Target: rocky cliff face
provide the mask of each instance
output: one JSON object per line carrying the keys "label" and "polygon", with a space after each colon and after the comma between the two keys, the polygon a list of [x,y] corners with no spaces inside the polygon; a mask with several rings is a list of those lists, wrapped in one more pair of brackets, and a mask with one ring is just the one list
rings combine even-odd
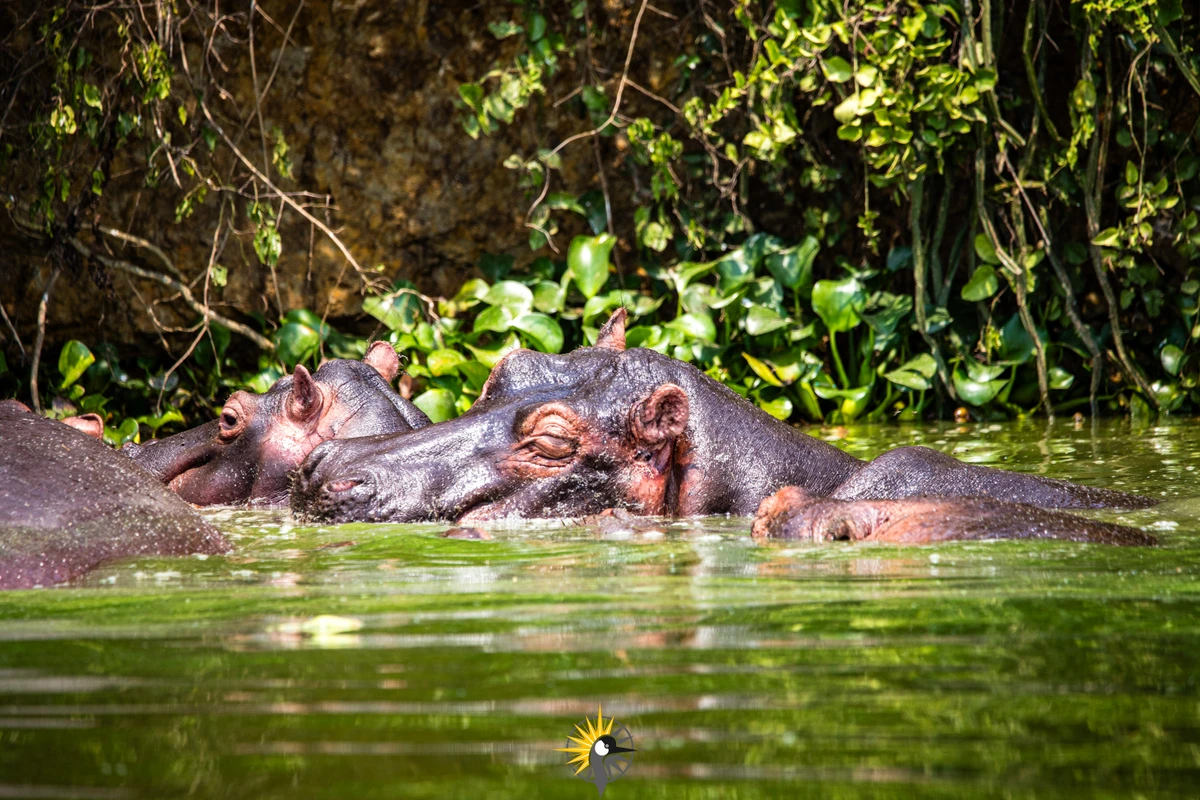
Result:
{"label": "rocky cliff face", "polygon": [[[508,17],[510,7],[474,2],[335,1],[303,3],[261,2],[266,18],[255,19],[255,65],[250,63],[245,24],[231,26],[237,42],[217,42],[209,64],[222,91],[206,100],[227,122],[240,148],[261,163],[263,150],[253,98],[271,80],[260,110],[269,148],[274,125],[284,132],[294,166],[294,180],[279,182],[286,191],[306,192],[314,214],[332,226],[364,267],[382,266],[383,279],[407,278],[432,294],[452,293],[485,251],[521,253],[528,235],[516,174],[502,165],[509,153],[536,148],[531,120],[554,136],[556,113],[543,97],[499,133],[473,141],[462,131],[457,86],[512,58],[514,44],[495,40],[486,23]],[[284,249],[274,275],[256,261],[243,198],[238,198],[238,230],[220,257],[230,276],[226,288],[209,287],[211,298],[233,316],[308,307],[336,318],[360,313],[361,286],[334,245],[291,210],[284,210],[280,226]],[[158,286],[83,264],[69,264],[55,287],[49,310],[49,342],[71,336],[118,341],[148,340],[156,328],[147,308],[167,327],[188,325],[196,316],[178,302],[155,303],[171,296]],[[187,278],[204,275],[219,214],[221,193],[212,191],[193,215],[177,225],[173,207],[182,194],[166,179],[158,190],[146,189],[143,154],[135,149],[112,163],[112,180],[94,209],[102,223],[148,239],[163,249]],[[32,335],[38,298],[51,271],[48,243],[22,236],[9,218],[0,219],[0,248],[7,252],[0,298],[23,336]],[[566,152],[565,171],[578,189],[586,189],[595,164],[591,147]],[[112,255],[160,269],[151,255],[109,238],[102,243],[93,238],[86,220],[80,236]],[[203,65],[206,42],[185,32],[187,61],[193,71]],[[581,122],[564,114],[562,129]],[[327,197],[333,211],[319,209]],[[21,8],[8,11],[15,23]]]}

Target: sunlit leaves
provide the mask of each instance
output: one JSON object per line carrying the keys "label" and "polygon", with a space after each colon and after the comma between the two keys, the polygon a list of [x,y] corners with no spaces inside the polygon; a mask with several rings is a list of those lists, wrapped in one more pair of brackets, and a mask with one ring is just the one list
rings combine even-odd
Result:
{"label": "sunlit leaves", "polygon": [[616,237],[608,234],[601,234],[593,237],[578,236],[573,239],[568,250],[567,263],[575,285],[586,298],[592,298],[607,282],[610,270],[609,254],[616,243]]}
{"label": "sunlit leaves", "polygon": [[858,280],[853,277],[837,281],[829,280],[818,281],[814,286],[812,293],[812,306],[831,332],[847,331],[858,325],[861,319],[860,315],[866,304],[866,294]]}
{"label": "sunlit leaves", "polygon": [[95,357],[89,348],[79,340],[70,340],[61,348],[58,363],[58,370],[63,379],[59,386],[60,390],[65,390],[75,383],[95,361]]}

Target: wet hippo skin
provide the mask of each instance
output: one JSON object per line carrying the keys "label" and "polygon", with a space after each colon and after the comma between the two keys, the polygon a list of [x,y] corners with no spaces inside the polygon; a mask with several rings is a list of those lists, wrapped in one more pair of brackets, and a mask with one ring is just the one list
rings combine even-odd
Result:
{"label": "wet hippo skin", "polygon": [[301,467],[292,488],[292,509],[302,516],[327,521],[410,521],[446,519],[468,523],[504,517],[581,517],[616,507],[647,515],[753,514],[762,500],[784,486],[796,485],[815,495],[852,499],[917,495],[988,496],[1060,508],[1141,507],[1154,502],[1144,497],[966,464],[922,447],[899,448],[867,463],[775,419],[690,365],[644,348],[625,349],[624,310],[619,310],[601,331],[596,344],[561,356],[516,350],[497,364],[474,407],[460,418],[399,436],[378,436],[319,444]]}
{"label": "wet hippo skin", "polygon": [[222,536],[201,519],[197,512],[138,466],[93,437],[60,422],[44,419],[14,404],[0,404],[0,589],[47,586],[66,581],[108,560],[143,555],[218,554],[230,549]]}
{"label": "wet hippo skin", "polygon": [[817,497],[798,487],[786,487],[761,502],[752,529],[755,538],[812,541],[866,541],[902,544],[922,544],[959,540],[1026,539],[1050,539],[1118,545],[1155,545],[1156,538],[1138,529],[1021,504],[986,498],[921,497],[889,500],[844,500]]}
{"label": "wet hippo skin", "polygon": [[290,474],[317,444],[327,440],[408,431],[431,423],[419,409],[391,389],[390,384],[399,371],[399,361],[392,346],[384,342],[373,342],[362,362],[338,359],[325,362],[313,375],[300,365],[293,376],[283,377],[262,395],[242,391],[232,394],[217,420],[163,439],[128,445],[122,451],[189,502],[199,505],[229,505],[246,503],[261,506],[286,505]]}

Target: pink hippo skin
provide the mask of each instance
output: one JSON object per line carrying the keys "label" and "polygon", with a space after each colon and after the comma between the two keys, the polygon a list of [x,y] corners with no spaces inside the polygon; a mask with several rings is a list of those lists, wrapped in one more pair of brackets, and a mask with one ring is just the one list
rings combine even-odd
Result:
{"label": "pink hippo skin", "polygon": [[271,506],[286,504],[291,473],[317,445],[329,440],[405,432],[431,424],[427,416],[389,387],[399,370],[399,361],[392,346],[384,342],[373,342],[362,362],[338,359],[325,362],[313,375],[299,365],[294,374],[280,379],[264,394],[236,391],[225,404],[218,419],[167,438],[124,446],[123,452],[189,502],[202,506],[245,504]]}
{"label": "pink hippo skin", "polygon": [[796,486],[784,488],[761,502],[751,530],[755,538],[824,542],[828,541],[883,542],[898,544],[927,544],[947,541],[1007,539],[1050,539],[1118,545],[1153,545],[1158,542],[1153,536],[1135,528],[1038,508],[1028,505],[985,498],[918,497],[893,500],[842,500],[817,497]]}

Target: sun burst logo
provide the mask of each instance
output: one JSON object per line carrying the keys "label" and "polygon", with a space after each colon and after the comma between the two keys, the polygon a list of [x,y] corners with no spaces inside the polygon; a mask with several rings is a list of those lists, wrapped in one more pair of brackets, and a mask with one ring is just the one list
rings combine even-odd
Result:
{"label": "sun burst logo", "polygon": [[568,735],[566,746],[555,750],[574,756],[568,762],[568,766],[575,767],[575,776],[592,783],[602,797],[607,784],[625,775],[632,763],[633,739],[628,729],[613,718],[603,719],[602,707],[598,707],[597,717],[594,722],[588,717],[574,727],[577,735]]}

